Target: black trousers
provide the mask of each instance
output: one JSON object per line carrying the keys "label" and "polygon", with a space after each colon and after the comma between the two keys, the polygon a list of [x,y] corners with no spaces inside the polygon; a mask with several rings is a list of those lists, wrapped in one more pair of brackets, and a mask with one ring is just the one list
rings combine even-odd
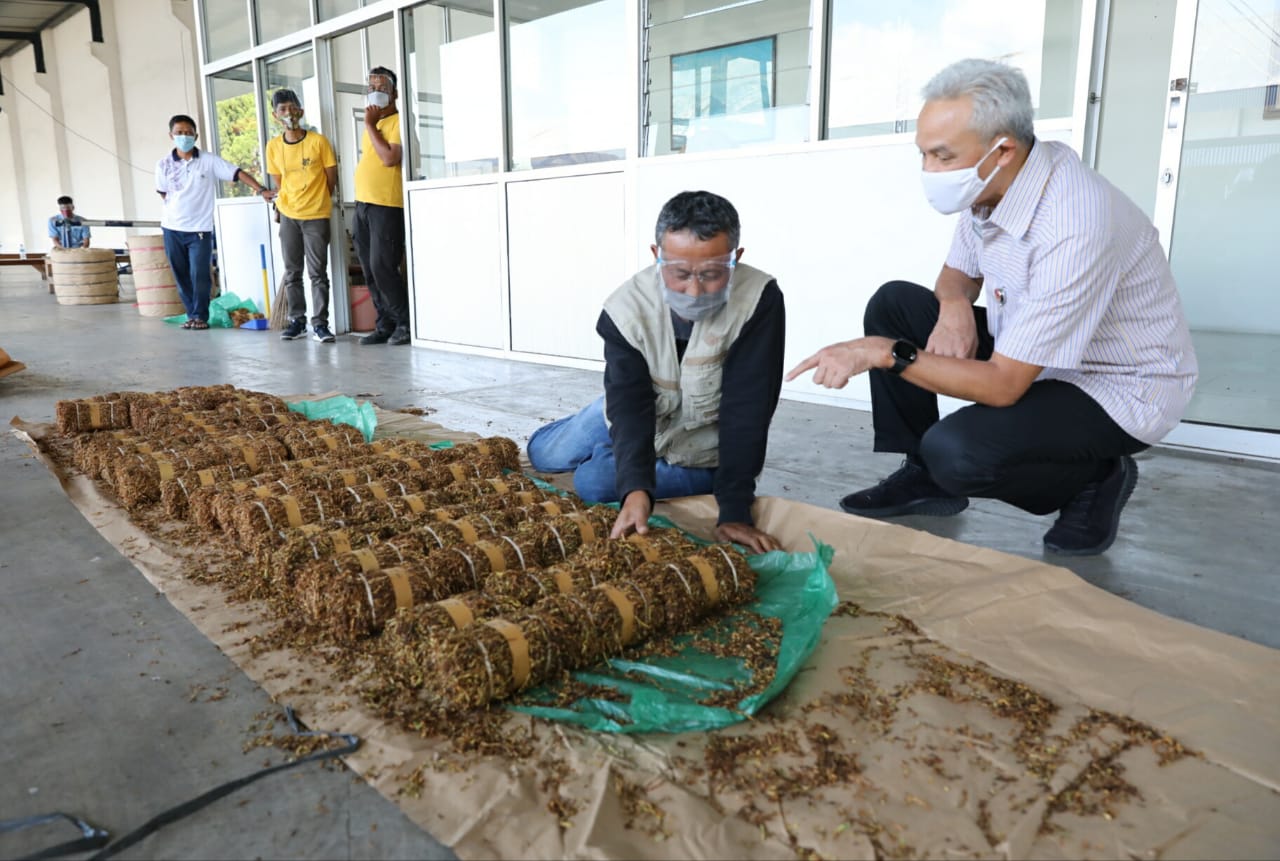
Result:
{"label": "black trousers", "polygon": [[357,202],[354,221],[353,242],[377,315],[376,327],[379,332],[390,334],[397,328],[408,329],[410,323],[407,286],[400,276],[400,265],[405,247],[404,212],[403,208]]}
{"label": "black trousers", "polygon": [[[1117,457],[1146,449],[1147,445],[1129,435],[1089,396],[1073,384],[1052,380],[1035,382],[1015,405],[997,408],[976,404],[962,408],[939,421],[937,396],[885,370],[870,371],[875,451],[900,452],[920,458],[937,484],[956,495],[998,499],[1037,515],[1059,511],[1091,481],[1104,475]],[[923,349],[939,318],[939,304],[932,291],[910,282],[895,281],[884,284],[868,303],[864,318],[865,334],[908,340]],[[990,359],[994,342],[988,331],[985,308],[973,307],[979,339],[977,359]]]}

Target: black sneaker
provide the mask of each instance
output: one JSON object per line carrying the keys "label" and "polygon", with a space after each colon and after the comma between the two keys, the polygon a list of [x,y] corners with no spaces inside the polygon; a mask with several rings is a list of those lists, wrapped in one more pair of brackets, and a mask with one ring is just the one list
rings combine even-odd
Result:
{"label": "black sneaker", "polygon": [[332,343],[336,340],[335,336],[331,331],[328,326],[321,325],[315,327],[313,331],[313,339],[322,343]]}
{"label": "black sneaker", "polygon": [[362,337],[359,343],[362,345],[375,345],[387,343],[390,337],[390,334],[380,331],[376,331]]}
{"label": "black sneaker", "polygon": [[286,329],[282,331],[281,338],[285,340],[294,340],[303,337],[306,331],[306,321],[305,317],[298,317],[291,320]]}
{"label": "black sneaker", "polygon": [[387,340],[388,345],[405,345],[410,343],[411,337],[408,328],[403,326],[396,329]]}
{"label": "black sneaker", "polygon": [[1045,552],[1071,556],[1095,555],[1105,552],[1115,540],[1121,511],[1135,488],[1138,476],[1138,469],[1132,457],[1125,455],[1118,459],[1115,467],[1107,477],[1089,484],[1060,511],[1057,521],[1043,536]]}
{"label": "black sneaker", "polygon": [[963,511],[969,504],[969,498],[950,494],[934,482],[923,465],[907,458],[899,469],[875,486],[845,496],[840,502],[840,508],[845,512],[873,518],[891,517],[911,514],[916,515],[949,516]]}

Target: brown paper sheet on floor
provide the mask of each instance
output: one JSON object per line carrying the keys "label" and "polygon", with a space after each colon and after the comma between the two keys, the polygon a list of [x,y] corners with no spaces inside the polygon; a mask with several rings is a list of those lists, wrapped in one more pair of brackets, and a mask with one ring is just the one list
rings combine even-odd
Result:
{"label": "brown paper sheet on floor", "polygon": [[[171,602],[278,701],[292,705],[311,727],[357,733],[366,744],[346,761],[425,829],[465,858],[781,858],[970,857],[1071,858],[1276,857],[1280,842],[1280,652],[1164,617],[1090,586],[1064,569],[782,499],[760,499],[756,521],[793,551],[811,550],[810,533],[835,548],[832,574],[844,604],[826,627],[821,645],[788,690],[753,721],[717,732],[620,738],[511,717],[512,729],[537,731],[538,753],[521,761],[455,753],[446,740],[423,738],[374,717],[351,690],[330,689],[326,667],[297,653],[251,654],[249,638],[271,628],[253,606],[229,604],[219,589],[183,578],[186,550],[144,533],[82,474],[58,474],[72,502]],[[714,502],[698,497],[661,505],[658,512],[705,536],[714,522]],[[380,434],[409,428],[422,439],[474,439],[379,411]],[[18,432],[38,440],[53,428],[14,421]]]}

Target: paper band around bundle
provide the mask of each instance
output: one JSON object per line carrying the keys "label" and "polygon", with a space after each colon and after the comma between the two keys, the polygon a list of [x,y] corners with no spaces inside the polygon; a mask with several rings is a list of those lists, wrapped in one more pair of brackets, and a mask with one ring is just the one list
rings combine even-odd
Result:
{"label": "paper band around bundle", "polygon": [[450,616],[456,628],[461,629],[470,625],[474,620],[474,615],[469,607],[463,602],[455,598],[449,598],[436,603]]}
{"label": "paper band around bundle", "polygon": [[612,585],[603,584],[597,587],[614,605],[618,610],[622,621],[621,638],[623,646],[631,643],[635,635],[635,610],[634,605],[622,592]]}
{"label": "paper band around bundle", "polygon": [[464,543],[474,545],[480,540],[478,533],[474,526],[468,521],[459,519],[450,521],[453,526],[457,528],[462,537]]}
{"label": "paper band around bundle", "polygon": [[254,496],[259,499],[265,499],[273,496],[275,489],[268,485],[263,485],[254,487],[252,489]]}
{"label": "paper band around bundle", "polygon": [[381,566],[372,550],[368,548],[362,548],[357,550],[351,551],[351,556],[355,558],[364,573],[368,573],[379,570]]}
{"label": "paper band around bundle", "polygon": [[582,513],[575,512],[565,516],[577,524],[583,539],[584,543],[594,543],[597,539],[593,523]]}
{"label": "paper band around bundle", "polygon": [[216,483],[216,480],[213,471],[210,469],[203,469],[198,472],[198,476],[201,487],[209,487]]}
{"label": "paper band around bundle", "polygon": [[392,586],[395,597],[396,610],[413,607],[413,597],[412,588],[408,574],[402,567],[392,567],[383,571]]}
{"label": "paper band around bundle", "polygon": [[519,626],[502,619],[492,619],[484,623],[500,633],[506,641],[512,657],[512,670],[513,680],[517,689],[522,688],[529,681],[531,666],[528,642]]}
{"label": "paper band around bundle", "polygon": [[166,460],[157,458],[155,462],[158,468],[160,478],[163,482],[171,479],[175,476],[175,471],[172,463]]}
{"label": "paper band around bundle", "polygon": [[653,562],[658,561],[661,557],[661,552],[647,537],[634,533],[627,537],[627,540],[639,548],[645,562]]}
{"label": "paper band around bundle", "polygon": [[711,604],[715,605],[719,603],[720,593],[714,569],[708,560],[699,556],[691,556],[686,559],[700,575],[707,596]]}
{"label": "paper band around bundle", "polygon": [[297,499],[290,495],[287,495],[279,498],[285,510],[287,521],[290,526],[297,527],[302,525],[304,522]]}
{"label": "paper band around bundle", "polygon": [[510,487],[503,479],[491,478],[487,480],[496,493],[500,495],[504,495],[512,491]]}
{"label": "paper band around bundle", "polygon": [[338,470],[338,476],[345,486],[350,487],[356,485],[358,482],[358,477],[355,470],[347,469]]}
{"label": "paper band around bundle", "polygon": [[558,591],[562,594],[569,594],[575,591],[575,585],[571,573],[567,570],[558,567],[552,569],[553,577]]}
{"label": "paper band around bundle", "polygon": [[474,543],[475,547],[483,552],[487,558],[492,572],[500,572],[506,570],[506,560],[499,546],[486,541],[479,541]]}
{"label": "paper band around bundle", "polygon": [[[556,501],[552,500],[547,500],[540,504],[543,510],[551,516],[558,516],[564,512]],[[534,495],[525,491],[520,494],[521,497],[526,496],[532,497]],[[521,499],[522,504],[532,504],[532,498],[528,501]]]}
{"label": "paper band around bundle", "polygon": [[340,553],[348,553],[352,552],[349,536],[345,531],[339,530],[335,530],[328,533],[330,540],[335,552]]}
{"label": "paper band around bundle", "polygon": [[411,512],[415,514],[421,514],[426,510],[426,506],[423,500],[416,495],[404,495],[405,503]]}

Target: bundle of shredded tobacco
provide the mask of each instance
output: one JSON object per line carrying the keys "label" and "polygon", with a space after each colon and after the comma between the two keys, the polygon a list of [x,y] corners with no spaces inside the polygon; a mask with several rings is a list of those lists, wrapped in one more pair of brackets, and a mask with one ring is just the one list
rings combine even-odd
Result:
{"label": "bundle of shredded tobacco", "polygon": [[68,434],[99,430],[128,428],[130,424],[130,401],[125,399],[115,399],[107,400],[104,395],[85,399],[58,401],[55,405],[56,427],[61,434]]}
{"label": "bundle of shredded tobacco", "polygon": [[674,529],[655,529],[644,535],[633,535],[621,540],[606,540],[585,547],[565,561],[539,570],[493,572],[485,578],[482,589],[488,594],[521,605],[531,605],[546,597],[584,591],[600,583],[619,579],[629,574],[643,562],[674,559],[692,552],[698,546]]}
{"label": "bundle of shredded tobacco", "polygon": [[432,665],[424,672],[426,696],[451,708],[476,708],[496,699],[503,699],[548,679],[563,670],[580,669],[612,656],[656,633],[679,633],[719,609],[746,601],[754,591],[755,574],[742,554],[727,545],[712,545],[673,561],[645,562],[622,579],[594,586],[585,592],[555,595],[505,619],[492,619],[440,636]]}

